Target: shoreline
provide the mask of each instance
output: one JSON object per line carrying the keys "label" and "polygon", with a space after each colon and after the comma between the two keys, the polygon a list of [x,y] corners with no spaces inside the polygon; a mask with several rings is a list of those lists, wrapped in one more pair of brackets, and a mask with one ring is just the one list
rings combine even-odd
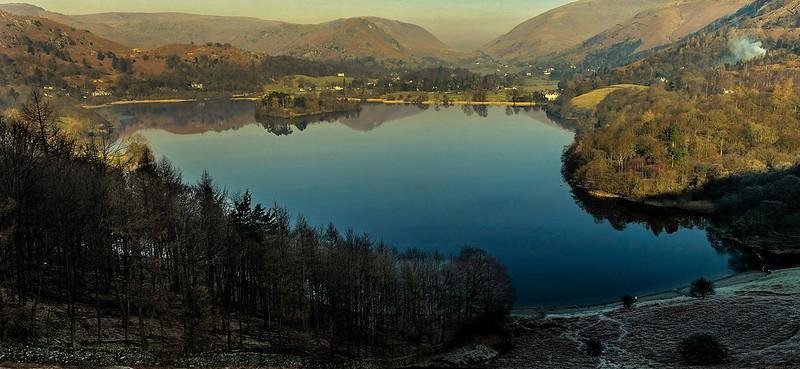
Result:
{"label": "shoreline", "polygon": [[[512,309],[511,314],[521,316],[538,316],[549,319],[569,318],[596,315],[620,309],[622,305],[621,301],[609,301],[600,303],[554,307],[520,307]],[[795,267],[777,270],[772,273],[757,271],[746,271],[711,280],[716,290],[722,289],[742,287],[766,278],[774,273],[800,271],[800,267]],[[686,285],[670,289],[649,293],[638,297],[636,306],[645,305],[667,303],[686,298],[692,298],[687,295],[690,286]]]}
{"label": "shoreline", "polygon": [[[93,105],[86,104],[80,106],[85,109],[98,109],[116,106],[142,104],[163,104],[193,102],[214,101],[222,100],[237,101],[258,101],[262,97],[254,97],[238,96],[240,97],[218,98],[175,98],[153,99],[131,100],[119,100],[101,104]],[[380,103],[388,105],[416,105],[420,104],[425,105],[445,105],[443,102],[430,100],[419,102],[413,102],[401,100],[391,100],[379,98],[351,98],[344,98],[348,101],[357,102]],[[533,102],[520,102],[498,101],[477,102],[471,101],[449,101],[447,105],[482,105],[501,106],[524,107],[531,107],[538,105]]]}
{"label": "shoreline", "polygon": [[660,200],[656,199],[648,198],[639,199],[602,191],[589,189],[577,186],[591,196],[600,199],[618,199],[637,204],[660,208],[675,209],[709,215],[717,212],[717,204],[708,200],[691,200],[669,199],[664,199]]}
{"label": "shoreline", "polygon": [[80,105],[81,108],[88,109],[97,109],[115,106],[124,105],[147,104],[164,104],[179,103],[192,102],[215,101],[221,100],[238,101],[257,101],[261,99],[260,97],[232,97],[228,98],[176,98],[154,99],[132,100],[119,100],[96,105]]}
{"label": "shoreline", "polygon": [[531,107],[538,105],[534,102],[521,102],[499,101],[488,101],[480,102],[460,100],[450,101],[446,104],[444,102],[432,100],[417,102],[401,100],[392,100],[380,98],[347,98],[348,101],[366,102],[375,103],[381,103],[389,105],[405,104],[406,105],[420,105],[418,104],[427,105],[482,105],[522,107]]}

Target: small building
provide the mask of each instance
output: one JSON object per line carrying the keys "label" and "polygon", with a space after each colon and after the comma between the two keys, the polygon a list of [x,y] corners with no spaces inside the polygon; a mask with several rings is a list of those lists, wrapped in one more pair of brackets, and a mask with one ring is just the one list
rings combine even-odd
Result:
{"label": "small building", "polygon": [[560,96],[560,93],[556,92],[547,92],[549,93],[545,93],[544,96],[548,101],[553,101],[557,100]]}

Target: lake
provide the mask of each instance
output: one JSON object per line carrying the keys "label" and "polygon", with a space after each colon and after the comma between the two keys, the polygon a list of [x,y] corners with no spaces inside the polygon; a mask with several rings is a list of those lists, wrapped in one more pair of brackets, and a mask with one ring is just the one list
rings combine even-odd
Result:
{"label": "lake", "polygon": [[117,123],[123,135],[139,134],[147,140],[156,154],[172,161],[182,172],[186,181],[195,182],[206,169],[222,187],[233,193],[251,190],[255,199],[267,205],[278,204],[320,226],[333,222],[338,228],[365,232],[400,249],[413,247],[453,254],[465,245],[481,247],[500,259],[507,267],[517,291],[519,306],[558,306],[606,302],[628,293],[638,295],[684,286],[698,277],[718,278],[735,272],[736,258],[711,242],[699,222],[656,214],[639,217],[621,207],[594,204],[575,195],[561,175],[561,153],[574,137],[572,132],[559,126],[539,111],[496,107],[458,107],[421,109],[413,106],[366,104],[360,113],[327,118],[320,122],[255,122],[252,101],[221,101],[215,102],[116,106],[98,111]]}

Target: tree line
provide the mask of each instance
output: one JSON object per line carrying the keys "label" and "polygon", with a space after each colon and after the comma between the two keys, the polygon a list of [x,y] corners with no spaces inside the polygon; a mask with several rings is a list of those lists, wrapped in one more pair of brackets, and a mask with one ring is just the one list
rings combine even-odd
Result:
{"label": "tree line", "polygon": [[476,329],[490,327],[504,318],[514,302],[514,290],[504,268],[495,258],[480,249],[466,248],[453,257],[412,249],[401,251],[352,231],[339,231],[332,225],[317,229],[301,217],[293,219],[284,208],[255,204],[250,193],[231,195],[218,187],[207,173],[195,184],[184,184],[180,173],[166,160],[156,161],[146,146],[122,148],[111,142],[109,129],[97,127],[80,139],[69,138],[60,131],[54,112],[37,91],[23,107],[18,118],[0,120],[0,339],[6,341],[31,339],[46,334],[42,305],[62,306],[71,343],[111,340],[110,328],[122,331],[122,342],[164,352],[196,352],[204,350],[252,347],[253,342],[268,342],[270,347],[383,358],[434,349]]}

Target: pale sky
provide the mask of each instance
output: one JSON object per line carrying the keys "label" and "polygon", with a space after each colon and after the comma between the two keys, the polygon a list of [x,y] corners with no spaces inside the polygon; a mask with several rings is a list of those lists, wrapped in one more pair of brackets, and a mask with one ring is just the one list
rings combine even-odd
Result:
{"label": "pale sky", "polygon": [[237,15],[300,23],[318,23],[339,18],[368,15],[394,19],[414,23],[424,27],[451,46],[463,48],[474,48],[508,31],[521,22],[545,11],[572,1],[570,0],[402,0],[193,0],[31,0],[31,3],[52,11],[68,14],[80,14],[117,11],[128,12],[162,12],[167,11],[214,15]]}

